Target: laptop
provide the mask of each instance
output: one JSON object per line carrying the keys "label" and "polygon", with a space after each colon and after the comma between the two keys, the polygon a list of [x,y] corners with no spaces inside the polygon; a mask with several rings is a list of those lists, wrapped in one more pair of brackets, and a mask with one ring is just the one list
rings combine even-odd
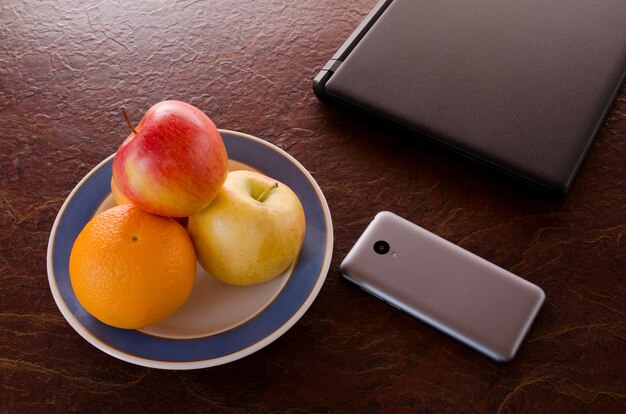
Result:
{"label": "laptop", "polygon": [[604,0],[597,2],[586,0],[380,0],[314,79],[314,91],[319,98],[372,114],[413,131],[418,135],[529,183],[552,192],[567,193],[626,76],[626,0]]}

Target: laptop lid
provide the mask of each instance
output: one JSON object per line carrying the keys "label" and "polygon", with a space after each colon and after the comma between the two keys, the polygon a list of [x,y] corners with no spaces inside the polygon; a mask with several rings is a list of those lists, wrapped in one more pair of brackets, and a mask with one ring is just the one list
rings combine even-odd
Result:
{"label": "laptop lid", "polygon": [[316,77],[314,88],[318,96],[338,101],[373,113],[418,132],[443,145],[549,190],[567,192],[624,79],[626,64],[626,0],[610,0],[592,2],[585,0],[487,0],[475,1],[453,0],[382,0]]}

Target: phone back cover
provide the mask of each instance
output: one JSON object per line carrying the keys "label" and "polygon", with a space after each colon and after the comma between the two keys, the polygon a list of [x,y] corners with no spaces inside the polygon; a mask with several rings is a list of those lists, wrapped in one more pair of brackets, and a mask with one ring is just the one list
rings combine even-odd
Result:
{"label": "phone back cover", "polygon": [[428,136],[434,141],[527,181],[556,192],[564,192],[568,189],[626,75],[626,0],[608,0],[593,2],[586,0],[487,0],[479,1],[445,0],[393,0],[346,57],[335,56],[324,91],[329,97],[373,113]]}
{"label": "phone back cover", "polygon": [[[341,273],[348,279],[386,301],[458,339],[498,361],[506,361],[512,359],[545,299],[544,293],[539,287],[499,267],[392,213],[382,211],[374,219],[341,264]],[[390,246],[390,253],[382,255],[375,253],[372,247],[377,240],[386,240]]]}

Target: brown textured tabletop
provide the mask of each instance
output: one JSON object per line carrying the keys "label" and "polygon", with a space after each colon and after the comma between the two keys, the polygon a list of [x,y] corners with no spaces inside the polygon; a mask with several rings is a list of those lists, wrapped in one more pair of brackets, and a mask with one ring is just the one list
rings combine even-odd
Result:
{"label": "brown textured tabletop", "polygon": [[[259,1],[16,1],[6,0],[0,3],[0,412],[373,412],[396,413],[431,412],[592,412],[611,413],[626,412],[626,212],[626,90],[621,91],[567,197],[546,196],[383,125],[367,122],[318,101],[310,90],[313,77],[377,0]],[[228,365],[193,371],[166,371],[136,366],[110,357],[81,338],[64,319],[51,296],[46,270],[46,251],[50,230],[61,204],[82,176],[115,150],[128,133],[117,107],[125,105],[136,120],[154,103],[169,98],[187,101],[204,110],[219,127],[249,133],[273,143],[292,154],[312,173],[326,195],[334,221],[335,247],[328,278],[314,304],[294,327],[268,347]],[[515,360],[501,366],[344,282],[337,271],[340,262],[376,211],[389,209],[544,288],[548,298]]]}

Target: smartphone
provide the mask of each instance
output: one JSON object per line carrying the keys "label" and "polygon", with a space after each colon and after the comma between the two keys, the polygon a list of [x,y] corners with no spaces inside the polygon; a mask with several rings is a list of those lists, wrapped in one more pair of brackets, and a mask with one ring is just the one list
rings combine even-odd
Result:
{"label": "smartphone", "polygon": [[442,238],[391,212],[384,211],[377,214],[340,265],[340,271],[343,277],[391,305],[438,329],[493,359],[500,362],[510,361],[515,355],[545,299],[544,291],[537,286]]}

